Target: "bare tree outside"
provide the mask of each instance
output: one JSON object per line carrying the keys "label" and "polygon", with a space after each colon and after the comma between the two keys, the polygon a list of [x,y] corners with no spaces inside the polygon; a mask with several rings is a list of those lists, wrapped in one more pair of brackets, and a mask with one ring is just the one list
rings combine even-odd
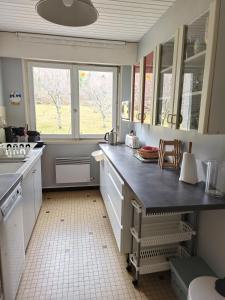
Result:
{"label": "bare tree outside", "polygon": [[[112,100],[113,94],[112,96],[113,91],[112,87],[113,83],[113,74],[110,72],[88,71],[81,70],[83,71],[79,71],[79,93],[80,103],[85,106],[92,107],[93,113],[100,113],[101,117],[101,124],[98,124],[99,128],[103,130],[107,128],[109,119],[111,120],[112,116]],[[82,122],[82,115],[81,120]]]}
{"label": "bare tree outside", "polygon": [[[33,74],[33,87],[37,130],[44,134],[53,134],[64,135],[72,133],[72,115],[75,119],[78,115],[78,114],[71,114],[72,107],[71,96],[71,78],[70,69],[47,67],[35,67],[32,68]],[[103,134],[112,128],[112,114],[113,92],[113,71],[80,70],[78,71],[79,79],[79,90],[75,90],[75,101],[79,101],[79,110],[80,134],[89,135]]]}
{"label": "bare tree outside", "polygon": [[36,103],[42,104],[48,104],[53,103],[56,111],[56,126],[59,130],[62,129],[62,106],[70,104],[71,100],[70,90],[70,70],[62,69],[53,69],[36,67],[33,69],[34,89],[34,95]]}

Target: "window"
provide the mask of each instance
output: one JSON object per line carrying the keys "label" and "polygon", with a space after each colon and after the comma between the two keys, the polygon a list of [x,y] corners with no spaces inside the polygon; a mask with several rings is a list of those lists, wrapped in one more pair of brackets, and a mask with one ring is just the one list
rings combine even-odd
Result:
{"label": "window", "polygon": [[30,105],[31,117],[31,128],[38,131],[45,137],[66,138],[102,138],[106,132],[116,127],[116,110],[117,88],[117,68],[113,67],[87,66],[68,65],[47,63],[29,63],[29,82],[31,101]]}
{"label": "window", "polygon": [[79,103],[80,115],[79,120],[80,134],[81,136],[88,135],[94,135],[92,134],[102,135],[112,129],[115,125],[113,126],[114,109],[113,102],[114,104],[113,98],[115,97],[116,89],[114,92],[114,73],[109,69],[102,70],[102,68],[95,68],[93,71],[93,67],[88,68],[81,67],[79,70]]}

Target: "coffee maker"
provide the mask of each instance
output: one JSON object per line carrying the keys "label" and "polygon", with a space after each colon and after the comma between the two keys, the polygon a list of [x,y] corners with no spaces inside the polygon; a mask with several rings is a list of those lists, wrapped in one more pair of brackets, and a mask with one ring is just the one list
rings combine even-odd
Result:
{"label": "coffee maker", "polygon": [[5,132],[5,136],[6,142],[12,143],[17,142],[18,142],[17,136],[16,135],[15,128],[10,126],[8,127],[6,127],[4,128]]}

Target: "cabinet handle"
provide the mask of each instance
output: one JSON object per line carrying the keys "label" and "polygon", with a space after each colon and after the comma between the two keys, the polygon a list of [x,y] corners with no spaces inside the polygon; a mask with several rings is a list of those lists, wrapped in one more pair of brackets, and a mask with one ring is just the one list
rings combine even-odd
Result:
{"label": "cabinet handle", "polygon": [[[177,124],[177,115],[175,114],[173,115],[172,116],[172,124],[175,125]],[[183,117],[180,113],[179,117],[179,121],[178,119],[179,123],[178,125],[180,125],[183,121]],[[174,120],[175,117],[175,122]]]}
{"label": "cabinet handle", "polygon": [[[168,114],[167,119],[167,123],[169,124],[173,123],[172,122],[173,115],[172,114]],[[169,118],[170,118],[170,119],[169,120]]]}
{"label": "cabinet handle", "polygon": [[32,171],[33,174],[36,173],[37,170],[36,169]]}
{"label": "cabinet handle", "polygon": [[137,120],[141,120],[141,113],[137,113],[136,116]]}

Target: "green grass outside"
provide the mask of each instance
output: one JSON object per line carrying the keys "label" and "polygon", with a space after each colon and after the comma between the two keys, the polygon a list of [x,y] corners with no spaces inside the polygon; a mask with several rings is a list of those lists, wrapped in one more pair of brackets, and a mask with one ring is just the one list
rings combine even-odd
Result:
{"label": "green grass outside", "polygon": [[[71,111],[69,105],[62,105],[62,127],[60,130],[57,126],[57,115],[55,106],[50,104],[36,104],[36,124],[37,130],[44,134],[71,134]],[[80,134],[103,134],[111,129],[112,125],[112,118],[108,117],[105,121],[105,127],[103,127],[101,115],[99,112],[97,112],[92,108],[88,106],[80,106],[80,119],[82,122],[80,125]]]}

